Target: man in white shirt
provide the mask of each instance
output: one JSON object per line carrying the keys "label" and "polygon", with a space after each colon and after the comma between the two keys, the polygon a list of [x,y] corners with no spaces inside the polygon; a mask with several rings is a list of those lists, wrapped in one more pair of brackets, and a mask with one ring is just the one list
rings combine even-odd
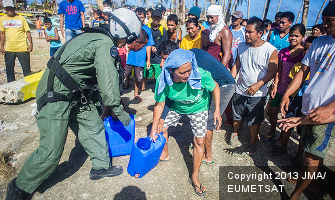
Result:
{"label": "man in white shirt", "polygon": [[262,40],[261,37],[264,31],[264,22],[258,18],[254,17],[249,19],[246,28],[245,37],[246,41],[239,44],[236,60],[231,72],[234,78],[239,72],[239,76],[237,81],[235,94],[233,95],[232,102],[234,134],[225,138],[228,143],[232,137],[237,137],[239,129],[243,122],[244,118],[250,128],[251,138],[247,153],[250,155],[256,154],[256,141],[260,126],[264,119],[264,114],[263,116],[265,102],[265,98],[267,91],[267,87],[266,83],[272,79],[277,71],[278,59],[276,48],[268,42]]}

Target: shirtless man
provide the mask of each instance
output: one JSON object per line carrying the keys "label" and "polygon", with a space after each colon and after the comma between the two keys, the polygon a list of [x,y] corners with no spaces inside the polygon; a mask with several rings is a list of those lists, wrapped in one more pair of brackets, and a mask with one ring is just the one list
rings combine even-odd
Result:
{"label": "shirtless man", "polygon": [[221,59],[221,63],[225,66],[227,67],[231,56],[231,52],[232,40],[233,37],[231,32],[228,26],[224,23],[223,10],[221,6],[219,5],[212,5],[208,7],[207,14],[207,19],[210,25],[209,31],[211,32],[209,38],[210,42],[215,42],[216,44],[221,46],[222,55]]}

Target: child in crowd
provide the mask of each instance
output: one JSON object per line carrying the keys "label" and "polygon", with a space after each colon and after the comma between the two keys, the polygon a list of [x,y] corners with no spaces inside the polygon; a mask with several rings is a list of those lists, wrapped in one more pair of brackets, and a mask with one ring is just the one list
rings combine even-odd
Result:
{"label": "child in crowd", "polygon": [[35,20],[36,26],[36,28],[39,35],[39,39],[43,39],[43,35],[41,27],[42,23],[41,19],[40,21],[40,16],[37,15],[36,18],[36,22]]}
{"label": "child in crowd", "polygon": [[[299,117],[303,114],[301,113],[302,103],[302,96],[304,92],[308,85],[309,76],[308,74],[305,81],[302,85],[300,89],[293,94],[292,97],[291,101],[289,105],[289,109],[286,113],[285,118],[295,117]],[[276,150],[274,152],[275,156],[286,152],[286,149],[289,138],[291,134],[291,130],[287,130],[289,131],[283,131],[282,133],[275,144],[275,146]],[[302,160],[303,152],[303,146],[304,146],[301,140],[299,142],[299,148],[294,159],[294,162],[297,163],[301,164]],[[302,64],[300,61],[293,66],[289,76],[292,80],[301,68]],[[304,45],[304,56],[311,45],[313,41],[313,40],[317,38],[316,36],[312,36],[307,38]],[[301,135],[302,127],[298,126],[297,129],[298,134]]]}
{"label": "child in crowd", "polygon": [[180,43],[182,39],[181,36],[182,35],[181,30],[180,28],[177,28],[178,24],[178,19],[177,15],[173,14],[172,14],[167,17],[168,34],[168,39],[176,43],[180,46]]}
{"label": "child in crowd", "polygon": [[318,37],[323,35],[323,25],[321,24],[317,24],[313,26],[312,29],[312,36],[314,36]]}
{"label": "child in crowd", "polygon": [[[289,74],[295,64],[302,61],[304,55],[303,52],[302,40],[305,35],[306,30],[303,24],[296,24],[290,29],[289,36],[289,40],[290,46],[285,48],[280,51],[278,56],[279,60],[278,65],[278,71],[275,78],[271,94],[272,99],[269,110],[270,122],[271,128],[269,133],[264,136],[263,140],[268,141],[276,136],[277,116],[279,112],[279,107],[282,97],[285,93],[292,79],[289,76]],[[286,133],[282,132],[282,134],[289,134],[291,133]]]}
{"label": "child in crowd", "polygon": [[187,22],[186,21],[187,30],[188,34],[184,37],[181,43],[180,48],[187,50],[195,48],[201,49],[201,32],[200,27],[198,23],[198,19],[196,18],[189,18]]}
{"label": "child in crowd", "polygon": [[98,10],[93,10],[93,17],[94,19],[92,23],[92,27],[98,27],[100,23],[103,19],[102,12],[100,9],[96,9]]}
{"label": "child in crowd", "polygon": [[58,31],[56,27],[52,26],[52,23],[50,18],[44,18],[44,24],[46,28],[44,31],[46,41],[49,42],[50,42],[50,56],[53,56],[58,49],[62,46],[59,35],[58,36]]}

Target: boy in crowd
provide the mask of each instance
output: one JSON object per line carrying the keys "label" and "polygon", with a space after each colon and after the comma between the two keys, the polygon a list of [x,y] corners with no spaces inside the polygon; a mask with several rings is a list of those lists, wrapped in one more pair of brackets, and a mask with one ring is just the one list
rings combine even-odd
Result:
{"label": "boy in crowd", "polygon": [[[21,65],[24,76],[31,75],[30,60],[30,53],[33,49],[33,46],[31,34],[29,26],[26,20],[23,16],[18,15],[15,11],[15,6],[13,0],[3,0],[3,6],[7,14],[0,18],[0,23],[1,45],[0,50],[1,54],[5,54],[5,62],[6,68],[7,82],[15,81],[14,68],[15,64],[15,60],[17,57]],[[29,46],[28,47],[27,38],[29,42]]]}
{"label": "boy in crowd", "polygon": [[312,36],[314,36],[318,37],[323,35],[323,28],[321,24],[317,24],[313,26],[312,29]]}
{"label": "boy in crowd", "polygon": [[39,39],[42,39],[43,37],[42,28],[41,30],[42,20],[41,22],[40,17],[38,14],[36,17],[36,21],[35,22],[37,31],[39,35]]}
{"label": "boy in crowd", "polygon": [[284,12],[277,12],[275,16],[275,20],[271,25],[271,29],[274,30],[274,29],[279,28],[280,20],[283,13]]}
{"label": "boy in crowd", "polygon": [[295,15],[291,12],[288,11],[281,14],[280,20],[278,29],[273,29],[269,34],[268,38],[268,42],[277,48],[278,52],[282,49],[287,47],[290,45],[289,41],[289,37],[290,27],[294,21]]}
{"label": "boy in crowd", "polygon": [[[241,43],[238,48],[238,52],[235,64],[233,66],[231,72],[234,78],[239,72],[239,77],[237,81],[235,92],[232,99],[232,105],[234,124],[233,122],[234,130],[233,137],[238,137],[238,132],[243,122],[244,118],[250,128],[251,136],[250,143],[247,152],[250,156],[256,153],[256,141],[260,126],[264,119],[264,114],[265,97],[267,93],[267,82],[274,78],[277,71],[278,59],[276,48],[267,42],[262,40],[261,37],[264,31],[264,22],[258,18],[254,17],[249,19],[246,29],[246,42]],[[229,141],[228,138],[225,139]]]}
{"label": "boy in crowd", "polygon": [[[85,18],[84,13],[85,9],[82,2],[79,0],[63,0],[59,5],[58,15],[59,13],[60,15],[60,23],[61,33],[63,37],[65,37],[66,41],[69,41],[73,37],[83,32],[80,28],[84,28],[85,26]],[[64,17],[65,19],[65,33],[64,30]]]}
{"label": "boy in crowd", "polygon": [[245,41],[245,27],[240,25],[243,19],[243,14],[242,12],[237,10],[233,12],[231,17],[232,19],[232,24],[230,27],[233,37],[231,51],[231,57],[229,63],[229,69],[231,69],[233,64],[234,64],[236,58],[237,52],[238,47],[240,43]]}
{"label": "boy in crowd", "polygon": [[135,99],[140,102],[144,101],[143,100],[139,95],[139,88],[141,88],[142,81],[144,68],[150,69],[151,46],[155,45],[154,44],[154,43],[152,35],[150,28],[146,25],[144,25],[145,15],[146,17],[146,12],[144,8],[140,7],[135,10],[136,14],[140,20],[142,24],[142,28],[149,36],[148,42],[147,43],[145,47],[140,50],[136,52],[131,50],[128,55],[125,67],[124,77],[127,78],[126,84],[125,88],[129,87],[129,77],[131,74],[132,69],[134,68],[135,82],[134,95],[134,99]]}
{"label": "boy in crowd", "polygon": [[160,65],[161,61],[161,56],[156,52],[159,50],[159,46],[165,41],[168,40],[168,36],[167,31],[160,23],[160,22],[162,18],[162,14],[161,10],[157,9],[152,12],[152,20],[153,20],[151,24],[148,24],[148,26],[151,30],[152,35],[154,43],[154,46],[152,46],[151,51],[151,56],[150,60],[151,66],[149,69],[145,68],[144,71],[144,76],[142,84],[142,90],[145,90],[145,87],[146,79],[152,76],[154,70],[155,74],[154,78],[157,79],[161,73],[161,69]]}
{"label": "boy in crowd", "polygon": [[45,37],[47,42],[50,42],[50,56],[53,56],[56,52],[62,45],[61,40],[60,42],[60,37],[59,37],[57,28],[53,26],[50,18],[44,18],[44,24],[46,28],[44,31]]}
{"label": "boy in crowd", "polygon": [[317,181],[317,179],[303,178],[306,173],[312,174],[316,174],[323,164],[323,160],[331,146],[335,133],[334,128],[335,124],[332,116],[335,109],[335,94],[334,80],[335,70],[334,66],[335,48],[335,2],[330,2],[323,11],[322,16],[324,30],[327,35],[315,39],[306,54],[302,62],[303,64],[301,70],[297,73],[283,97],[281,104],[281,111],[284,117],[290,102],[289,96],[293,94],[300,86],[310,72],[309,84],[303,95],[302,106],[301,112],[304,116],[300,118],[287,119],[283,120],[284,124],[284,128],[291,128],[300,124],[309,124],[304,126],[302,133],[302,138],[306,140],[305,145],[305,149],[304,164],[298,176],[296,187],[290,197],[291,200],[299,199],[302,192],[313,182]]}

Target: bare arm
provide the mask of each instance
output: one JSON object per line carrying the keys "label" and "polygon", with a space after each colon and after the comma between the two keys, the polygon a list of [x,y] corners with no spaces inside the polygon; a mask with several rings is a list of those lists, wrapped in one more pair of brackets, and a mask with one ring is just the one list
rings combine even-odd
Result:
{"label": "bare arm", "polygon": [[165,100],[164,102],[156,102],[154,108],[153,117],[152,130],[150,136],[151,137],[155,140],[157,139],[157,136],[155,135],[157,132],[157,128],[159,121],[164,109],[165,104]]}
{"label": "bare arm", "polygon": [[44,33],[46,41],[49,42],[50,40],[45,30],[44,29]]}
{"label": "bare arm", "polygon": [[278,58],[278,56],[277,51],[274,51],[270,57],[268,65],[268,69],[267,73],[261,80],[254,84],[250,86],[246,92],[248,94],[252,96],[258,91],[260,87],[261,87],[273,78],[274,78],[277,72]]}
{"label": "bare arm", "polygon": [[274,30],[271,30],[268,35],[267,40],[269,42],[271,35],[273,31]]}
{"label": "bare arm", "polygon": [[228,65],[228,63],[231,57],[231,53],[232,39],[233,37],[231,32],[228,27],[226,27],[222,29],[220,33],[221,35],[221,40],[222,56],[221,63],[225,66],[227,67]]}
{"label": "bare arm", "polygon": [[283,117],[285,117],[286,112],[284,111],[286,110],[287,112],[290,101],[289,97],[297,90],[299,89],[303,81],[304,80],[305,80],[310,70],[309,66],[303,65],[291,82],[284,95],[283,96],[280,107],[281,112]]}
{"label": "bare arm", "polygon": [[151,65],[150,65],[151,51],[151,46],[146,46],[146,58],[147,56],[146,64],[146,68],[149,69]]}
{"label": "bare arm", "polygon": [[5,50],[4,47],[6,38],[5,33],[4,31],[0,31],[1,37],[1,45],[0,50],[1,54],[4,54]]}
{"label": "bare arm", "polygon": [[85,28],[85,17],[84,12],[80,12],[82,24],[82,27]]}
{"label": "bare arm", "polygon": [[215,82],[216,85],[213,91],[212,92],[214,99],[215,108],[214,117],[214,123],[216,126],[216,130],[220,130],[221,124],[222,124],[222,120],[220,112],[220,90],[219,86],[217,82]]}
{"label": "bare arm", "polygon": [[238,53],[237,54],[236,59],[231,71],[231,73],[234,79],[235,79],[240,69],[241,65]]}
{"label": "bare arm", "polygon": [[60,14],[60,27],[62,36],[65,37],[64,24],[64,14]]}
{"label": "bare arm", "polygon": [[335,122],[335,114],[333,113],[325,120],[318,122],[314,122],[306,117],[306,116],[299,117],[295,117],[278,120],[278,122],[280,122],[279,128],[281,128],[285,131],[287,131],[291,128],[297,127],[297,126],[301,125],[318,124],[326,124],[330,123]]}
{"label": "bare arm", "polygon": [[282,72],[282,62],[280,59],[278,62],[278,70],[276,74],[274,79],[273,86],[271,93],[271,97],[274,98],[275,98],[276,92],[277,94],[278,85]]}
{"label": "bare arm", "polygon": [[26,33],[28,41],[29,41],[29,45],[27,51],[30,52],[33,50],[33,45],[31,33],[32,32],[28,31]]}

